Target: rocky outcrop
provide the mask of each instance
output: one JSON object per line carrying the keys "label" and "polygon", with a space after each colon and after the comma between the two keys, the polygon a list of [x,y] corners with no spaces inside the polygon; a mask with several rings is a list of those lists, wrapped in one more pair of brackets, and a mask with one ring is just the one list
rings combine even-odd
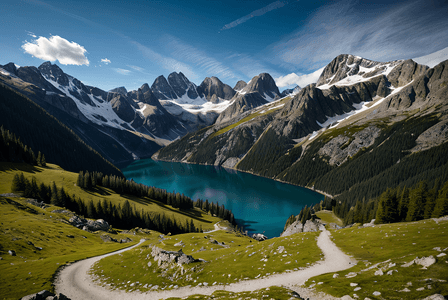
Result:
{"label": "rocky outcrop", "polygon": [[135,108],[133,108],[132,103],[126,98],[121,94],[120,94],[114,93],[116,94],[109,94],[112,95],[116,95],[110,101],[113,110],[123,121],[128,122],[132,122],[135,118]]}
{"label": "rocky outcrop", "polygon": [[319,222],[311,220],[307,220],[303,225],[300,220],[296,220],[286,228],[280,236],[282,237],[287,236],[293,235],[294,234],[304,232],[317,232],[319,229]]}
{"label": "rocky outcrop", "polygon": [[347,161],[348,158],[353,157],[357,152],[363,148],[370,147],[374,142],[376,138],[380,135],[381,131],[380,129],[374,126],[370,126],[358,132],[357,132],[350,137],[344,135],[340,135],[332,139],[326,144],[321,148],[319,149],[318,154],[320,155],[324,155],[329,157],[329,164],[332,166],[341,164]]}
{"label": "rocky outcrop", "polygon": [[87,231],[108,231],[110,227],[110,226],[106,221],[102,219],[94,220],[88,220],[78,217],[80,216],[75,215],[69,219],[69,223],[74,226],[80,229]]}
{"label": "rocky outcrop", "polygon": [[202,96],[198,94],[197,88],[195,84],[189,81],[186,77],[182,72],[178,73],[174,72],[170,74],[169,73],[168,80],[169,84],[174,92],[177,96],[177,98],[180,98],[185,95],[189,97],[191,99],[195,99]]}
{"label": "rocky outcrop", "polygon": [[2,66],[1,67],[8,72],[16,76],[17,76],[17,68],[15,64],[11,62],[7,64]]}
{"label": "rocky outcrop", "polygon": [[126,96],[128,92],[126,88],[123,85],[122,87],[118,87],[110,90],[109,92],[113,93],[117,93],[122,95],[125,96]]}
{"label": "rocky outcrop", "polygon": [[280,97],[285,97],[289,95],[294,95],[298,93],[299,93],[302,88],[301,87],[297,85],[297,86],[291,89],[285,89],[282,93],[281,91]]}
{"label": "rocky outcrop", "polygon": [[222,123],[230,120],[235,117],[239,116],[245,112],[262,105],[268,103],[258,92],[253,92],[245,94],[237,94],[234,99],[232,104],[226,109],[221,113],[216,121],[216,124]]}
{"label": "rocky outcrop", "polygon": [[280,95],[278,88],[270,74],[266,73],[262,73],[257,76],[253,77],[251,80],[240,92],[242,94],[257,92],[266,100],[271,100],[275,98]]}
{"label": "rocky outcrop", "polygon": [[157,262],[159,267],[164,264],[173,264],[177,263],[179,265],[188,264],[194,262],[200,261],[193,258],[192,256],[184,254],[182,250],[176,251],[167,251],[162,249],[155,246],[152,249],[151,254],[155,262],[156,261]]}
{"label": "rocky outcrop", "polygon": [[[318,86],[326,84],[331,85],[349,76],[358,75],[363,76],[366,78],[374,76],[381,72],[385,71],[387,63],[383,63],[366,59],[361,57],[347,54],[341,54],[336,57],[325,67],[320,76],[316,84]],[[370,72],[366,73],[362,68],[368,68]],[[397,64],[400,62],[398,61],[392,63]]]}
{"label": "rocky outcrop", "polygon": [[69,300],[71,299],[61,293],[55,294],[50,292],[46,290],[44,290],[37,293],[28,295],[21,298],[19,299],[22,300]]}
{"label": "rocky outcrop", "polygon": [[202,83],[198,86],[197,90],[199,94],[203,95],[209,101],[214,103],[218,102],[218,98],[229,100],[235,95],[236,91],[228,85],[221,82],[218,78],[213,76],[212,78],[208,77],[204,79]]}
{"label": "rocky outcrop", "polygon": [[395,87],[400,87],[407,84],[419,76],[423,75],[429,68],[428,66],[418,64],[410,59],[404,61],[400,63],[389,73],[387,77],[390,83]]}
{"label": "rocky outcrop", "polygon": [[239,80],[236,84],[233,89],[236,91],[240,91],[244,89],[247,85],[247,83],[245,81],[241,80]]}

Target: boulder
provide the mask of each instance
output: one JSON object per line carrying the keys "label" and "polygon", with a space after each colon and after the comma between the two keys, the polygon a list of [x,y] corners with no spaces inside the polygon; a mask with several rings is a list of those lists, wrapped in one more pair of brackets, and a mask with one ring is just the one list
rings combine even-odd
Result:
{"label": "boulder", "polygon": [[184,254],[182,250],[176,251],[167,251],[162,249],[155,246],[152,249],[151,255],[153,256],[154,260],[158,262],[158,266],[162,265],[164,263],[176,263],[180,265],[184,264],[188,264],[193,262],[200,261],[195,259],[192,256]]}
{"label": "boulder", "polygon": [[46,290],[44,290],[37,293],[28,295],[21,298],[19,299],[24,300],[69,300],[71,299],[61,293],[55,294],[50,292]]}
{"label": "boulder", "polygon": [[268,237],[260,233],[256,233],[252,235],[252,238],[259,241],[263,241],[267,239],[268,239]]}
{"label": "boulder", "polygon": [[8,253],[12,256],[16,256],[16,252],[13,250],[8,250]]}

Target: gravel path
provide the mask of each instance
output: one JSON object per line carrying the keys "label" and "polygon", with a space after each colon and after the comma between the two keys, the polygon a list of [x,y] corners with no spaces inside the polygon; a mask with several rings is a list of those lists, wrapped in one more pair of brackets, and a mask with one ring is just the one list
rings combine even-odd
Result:
{"label": "gravel path", "polygon": [[235,292],[252,291],[276,285],[289,287],[295,290],[297,285],[301,285],[310,278],[324,273],[341,271],[352,267],[355,261],[340,250],[330,239],[330,233],[326,229],[322,227],[322,231],[317,240],[317,244],[325,255],[324,259],[305,269],[288,273],[273,275],[268,278],[242,281],[228,285],[220,285],[205,287],[182,287],[174,290],[155,292],[140,293],[134,292],[127,293],[123,291],[111,290],[94,284],[87,273],[94,263],[104,257],[132,249],[139,244],[129,248],[105,255],[92,258],[77,262],[63,269],[59,274],[55,283],[56,288],[56,292],[65,294],[73,300],[78,299],[102,299],[106,300],[121,299],[131,299],[135,300],[146,299],[163,299],[171,297],[185,297],[190,295],[199,294],[210,295],[217,290],[223,290]]}

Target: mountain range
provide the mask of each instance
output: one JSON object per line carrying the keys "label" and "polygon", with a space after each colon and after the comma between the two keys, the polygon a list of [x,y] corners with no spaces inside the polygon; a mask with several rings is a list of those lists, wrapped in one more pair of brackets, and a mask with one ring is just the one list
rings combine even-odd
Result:
{"label": "mountain range", "polygon": [[[28,97],[70,128],[89,145],[113,163],[128,162],[134,159],[148,157],[171,141],[203,127],[213,125],[223,111],[227,117],[280,97],[280,93],[271,76],[266,73],[261,74],[243,86],[239,83],[236,88],[241,88],[240,92],[222,82],[216,77],[207,78],[198,86],[188,80],[183,73],[172,72],[166,79],[163,75],[156,78],[152,85],[144,84],[137,90],[127,91],[125,87],[118,87],[107,92],[96,87],[84,85],[81,81],[67,74],[57,65],[46,62],[38,67],[18,67],[13,62],[0,67],[0,81]],[[253,100],[250,105],[241,110],[241,101],[247,101],[248,97]]]}
{"label": "mountain range", "polygon": [[198,86],[187,79],[184,74],[173,72],[167,78],[159,75],[151,86],[144,84],[137,90],[128,91],[122,86],[107,92],[98,88],[84,85],[81,81],[65,73],[56,65],[46,62],[38,67],[18,67],[12,63],[0,67],[0,81],[28,97],[75,132],[81,139],[108,160],[115,164],[153,155],[155,159],[222,166],[316,189],[332,195],[339,195],[351,201],[362,194],[366,197],[376,197],[387,187],[412,184],[424,177],[431,182],[437,178],[448,180],[444,167],[448,167],[448,127],[447,106],[448,62],[439,55],[436,63],[430,59],[431,67],[424,64],[425,59],[407,60],[379,62],[348,54],[336,56],[325,68],[316,83],[280,92],[273,78],[267,73],[258,74],[248,82],[240,81],[232,88],[215,77],[208,77]]}

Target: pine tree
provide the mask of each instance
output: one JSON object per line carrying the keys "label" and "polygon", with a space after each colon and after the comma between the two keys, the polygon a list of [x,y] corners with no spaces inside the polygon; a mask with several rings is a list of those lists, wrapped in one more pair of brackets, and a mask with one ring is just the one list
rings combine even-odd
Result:
{"label": "pine tree", "polygon": [[439,192],[439,194],[436,200],[434,209],[432,215],[433,218],[438,218],[445,215],[448,215],[448,180],[443,186],[443,187]]}
{"label": "pine tree", "polygon": [[23,187],[23,183],[21,182],[20,175],[16,173],[13,178],[11,186],[11,191],[13,192],[17,192],[24,191]]}
{"label": "pine tree", "polygon": [[424,207],[426,203],[426,199],[425,199],[427,191],[427,185],[425,181],[419,183],[417,187],[413,189],[410,193],[410,197],[407,216],[406,219],[407,222],[422,220],[424,216]]}

